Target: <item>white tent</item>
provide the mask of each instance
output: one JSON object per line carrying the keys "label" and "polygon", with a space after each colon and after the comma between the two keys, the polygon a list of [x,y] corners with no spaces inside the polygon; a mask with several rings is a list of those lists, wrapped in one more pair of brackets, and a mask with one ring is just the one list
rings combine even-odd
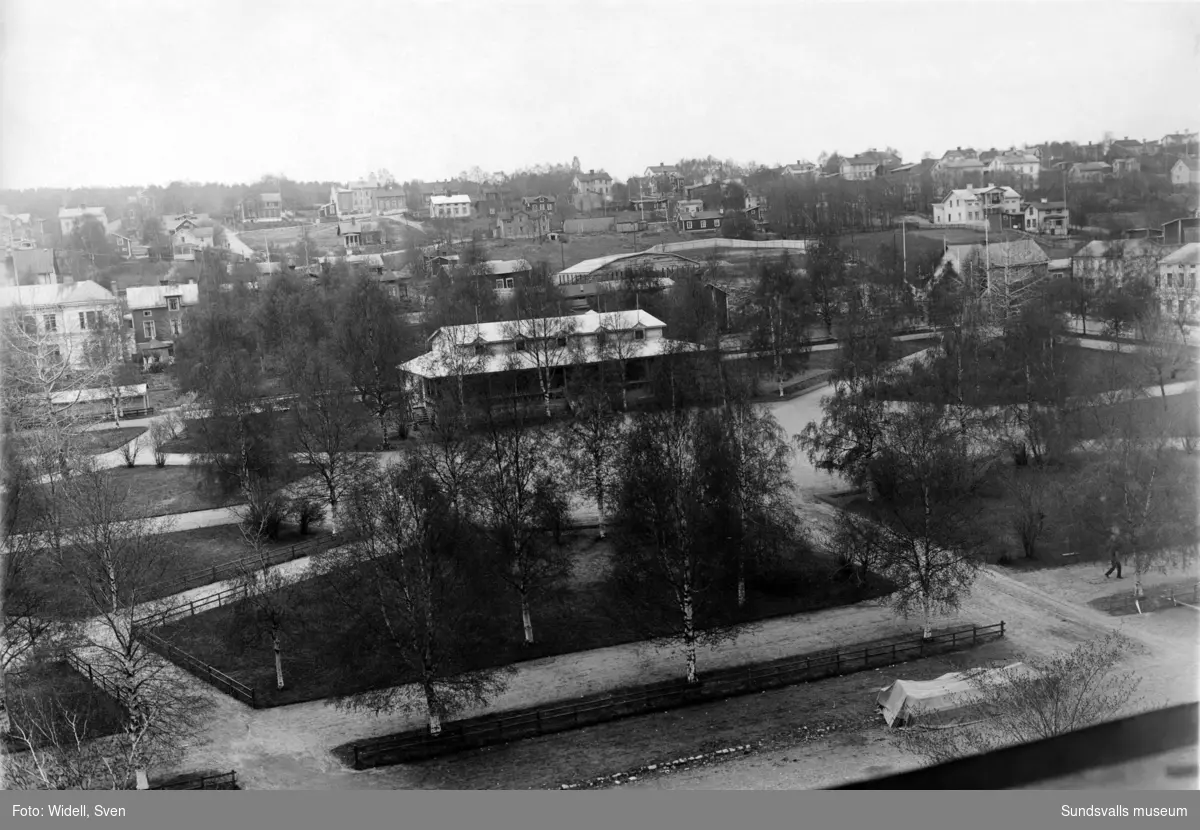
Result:
{"label": "white tent", "polygon": [[897,680],[879,691],[877,703],[888,726],[903,725],[912,720],[915,715],[936,713],[943,717],[953,718],[954,713],[965,708],[975,696],[978,688],[968,677],[982,675],[991,683],[1002,682],[1014,673],[1021,674],[1033,671],[1022,663],[1016,663],[1002,669],[980,670],[971,673],[963,672],[948,673],[930,681],[915,681]]}

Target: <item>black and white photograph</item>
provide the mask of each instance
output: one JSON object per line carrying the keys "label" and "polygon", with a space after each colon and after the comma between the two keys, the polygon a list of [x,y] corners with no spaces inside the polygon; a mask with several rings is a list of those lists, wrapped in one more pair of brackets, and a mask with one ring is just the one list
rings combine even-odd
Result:
{"label": "black and white photograph", "polygon": [[[1200,619],[1200,4],[1193,2],[768,2],[764,0],[361,0],[5,0],[0,12],[0,761],[4,826],[167,827],[137,805],[171,801],[136,790],[220,790],[203,804],[243,804],[237,791],[389,791],[398,811],[418,791],[538,791],[632,808],[651,791],[1060,790],[1029,826],[1074,826],[1095,816],[1162,816],[1165,828],[1194,822],[1164,791],[1199,790]],[[336,815],[356,827],[354,797]]]}

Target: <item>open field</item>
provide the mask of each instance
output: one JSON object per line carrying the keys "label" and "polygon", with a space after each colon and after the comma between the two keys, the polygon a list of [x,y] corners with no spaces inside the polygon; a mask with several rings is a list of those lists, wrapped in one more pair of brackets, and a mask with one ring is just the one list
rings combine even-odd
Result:
{"label": "open field", "polygon": [[[292,678],[287,689],[275,690],[273,657],[267,642],[230,647],[228,635],[237,606],[224,606],[166,626],[157,633],[180,648],[249,685],[274,706],[411,682],[404,669],[379,659],[374,677],[350,681],[337,675],[331,655],[365,636],[325,592],[322,579],[304,581],[296,590],[300,596],[295,607],[304,609],[288,638],[283,657],[286,676]],[[617,611],[605,577],[610,545],[588,533],[569,540],[581,566],[579,575],[535,605],[532,616],[539,641],[530,647],[522,644],[519,608],[507,593],[496,598],[491,642],[482,645],[463,669],[511,664],[642,640],[645,633]],[[730,606],[727,622],[735,623],[845,605],[878,596],[887,589],[879,581],[860,591],[846,582],[834,580],[829,565],[822,560],[797,559],[747,585],[747,605],[741,609]]]}
{"label": "open field", "polygon": [[[553,271],[572,266],[584,260],[606,256],[634,252],[634,234],[611,233],[569,235],[566,243],[547,241],[539,244],[536,240],[489,240],[485,242],[489,257],[493,259],[514,259],[523,258],[532,263],[542,261],[547,262]],[[637,250],[643,250],[653,245],[669,242],[674,242],[689,238],[672,231],[654,235],[643,233],[637,234]]]}
{"label": "open field", "polygon": [[[238,238],[256,252],[265,252],[269,244],[273,252],[298,244],[307,238],[310,256],[327,254],[339,247],[340,241],[337,235],[338,222],[324,222],[316,224],[309,224],[281,227],[262,226],[236,231]],[[402,224],[386,221],[385,217],[381,224],[386,230],[387,249],[397,249],[405,247],[409,235],[415,233]]]}

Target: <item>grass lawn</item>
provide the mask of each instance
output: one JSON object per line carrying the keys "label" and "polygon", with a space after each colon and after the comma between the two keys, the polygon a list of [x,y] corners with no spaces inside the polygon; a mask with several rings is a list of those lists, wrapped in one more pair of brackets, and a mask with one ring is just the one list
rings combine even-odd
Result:
{"label": "grass lawn", "polygon": [[[283,658],[285,675],[291,678],[289,687],[280,692],[275,689],[273,656],[266,639],[247,644],[235,630],[236,606],[227,606],[184,619],[157,632],[180,648],[256,689],[266,705],[275,706],[411,682],[403,667],[387,669],[353,687],[337,675],[339,643],[353,633],[343,611],[323,597],[323,580],[308,580],[299,587],[302,620],[288,639]],[[497,599],[494,641],[477,651],[476,662],[462,669],[502,665],[643,640],[645,632],[636,628],[632,621],[615,610],[605,577],[610,548],[591,534],[581,534],[567,541],[578,556],[579,569],[569,583],[534,606],[533,621],[539,641],[532,647],[523,646],[519,608],[507,595]],[[748,586],[746,607],[737,610],[731,603],[727,622],[741,622],[849,604],[883,595],[891,587],[881,582],[859,591],[848,583],[833,580],[829,565],[818,558],[796,561]]]}
{"label": "grass lawn", "polygon": [[[197,577],[193,587],[212,581],[207,570],[249,556],[253,553],[236,524],[162,533],[161,540],[167,553],[154,574],[146,576],[154,582],[140,593],[137,602],[151,601],[179,591],[178,582],[186,578]],[[33,559],[28,570],[22,570],[19,588],[30,588],[39,596],[54,596],[55,614],[65,618],[89,617],[95,613],[78,586],[71,580],[64,578],[47,555]],[[302,536],[296,526],[286,523],[275,541],[263,541],[266,551],[275,551],[328,534],[328,530],[317,528]],[[66,550],[63,555],[70,559],[71,551]]]}
{"label": "grass lawn", "polygon": [[[634,252],[634,234],[612,233],[569,235],[565,244],[549,241],[540,243],[536,240],[490,240],[486,242],[488,257],[495,259],[525,259],[531,263],[547,261],[554,270],[570,267],[582,261],[610,255]],[[642,251],[653,245],[682,241],[687,238],[673,231],[654,235],[643,233],[637,234],[637,248]],[[686,256],[688,252],[678,252]]]}
{"label": "grass lawn", "polygon": [[[55,661],[37,665],[34,670],[27,672],[13,672],[9,673],[8,706],[15,733],[17,728],[29,723],[29,718],[33,718],[65,735],[70,735],[70,728],[62,717],[64,712],[70,712],[83,718],[82,724],[87,738],[98,738],[114,734],[120,730],[124,715],[121,706],[117,702],[64,661]],[[26,707],[29,700],[56,701],[59,705],[31,711]],[[18,751],[26,747],[10,737],[6,743],[11,750]]]}
{"label": "grass lawn", "polygon": [[84,451],[94,455],[98,455],[115,450],[147,431],[147,427],[123,427],[101,430],[93,430],[79,435],[80,440]]}
{"label": "grass lawn", "polygon": [[[128,494],[124,503],[125,518],[149,518],[231,506],[243,502],[239,493],[228,494],[220,492],[208,484],[197,466],[168,466],[160,468],[150,465],[140,465],[132,468],[121,466],[103,472],[119,488],[124,488]],[[291,482],[311,475],[314,471],[310,466],[301,466],[294,472]],[[22,524],[19,518],[18,527]]]}
{"label": "grass lawn", "polygon": [[[1020,570],[1030,570],[1106,560],[1107,528],[1098,528],[1093,517],[1077,514],[1066,505],[1051,500],[1043,533],[1036,542],[1036,558],[1027,558],[1012,525],[1019,511],[1013,496],[995,478],[983,487],[979,498],[981,517],[991,543],[987,557],[989,562]],[[1072,463],[1040,470],[1028,467],[1009,468],[1019,477],[1046,475],[1051,494],[1069,493],[1076,487],[1084,461],[1075,458]],[[864,493],[824,497],[829,504],[865,515],[873,515]],[[1200,456],[1192,455],[1183,457],[1194,473],[1200,474]],[[1179,504],[1180,511],[1194,510],[1194,505]]]}
{"label": "grass lawn", "polygon": [[120,467],[108,471],[107,475],[119,486],[128,489],[126,508],[128,518],[153,517],[222,507],[240,503],[241,498],[239,494],[227,495],[212,491],[206,484],[198,468],[188,467],[167,467],[139,466],[134,468]]}

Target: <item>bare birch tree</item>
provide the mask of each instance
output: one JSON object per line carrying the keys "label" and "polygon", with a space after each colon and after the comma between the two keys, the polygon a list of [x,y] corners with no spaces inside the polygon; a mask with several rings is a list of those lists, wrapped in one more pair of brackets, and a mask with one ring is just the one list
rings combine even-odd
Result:
{"label": "bare birch tree", "polygon": [[481,437],[480,464],[475,494],[475,514],[492,546],[496,576],[513,591],[519,603],[525,645],[534,644],[533,606],[545,591],[565,578],[570,569],[570,560],[565,551],[546,536],[547,522],[558,524],[562,519],[554,514],[562,506],[547,499],[556,490],[566,489],[561,485],[547,486],[546,477],[553,479],[557,460],[553,446],[545,434],[528,423],[522,405],[511,399],[507,407],[489,407],[485,429]]}
{"label": "bare birch tree", "polygon": [[407,687],[390,687],[344,696],[338,705],[378,713],[423,708],[427,714],[430,734],[439,735],[444,721],[473,706],[481,706],[505,688],[511,670],[504,668],[474,668],[491,638],[485,633],[492,622],[480,609],[472,579],[479,565],[471,559],[467,526],[457,519],[446,494],[420,454],[411,454],[392,467],[379,469],[353,490],[347,501],[347,520],[355,542],[319,556],[315,570],[326,579],[339,604],[369,637],[356,636],[349,648],[344,670],[364,675],[385,662],[392,673],[398,663],[412,674],[418,693],[414,698]]}
{"label": "bare birch tree", "polygon": [[718,529],[705,484],[703,414],[692,410],[666,410],[639,414],[633,420],[622,458],[616,491],[614,579],[630,617],[655,638],[682,647],[687,683],[697,683],[697,646],[733,638],[733,630],[719,619],[720,593],[724,572],[722,554],[726,543]]}
{"label": "bare birch tree", "polygon": [[56,563],[65,578],[71,581],[95,617],[83,623],[78,631],[80,653],[115,686],[126,715],[113,749],[131,780],[135,771],[173,763],[183,750],[181,744],[197,734],[212,701],[195,687],[197,683],[150,650],[137,633],[137,619],[147,611],[169,607],[168,601],[155,599],[171,554],[163,534],[169,530],[168,520],[128,518],[127,492],[102,471],[85,469],[69,485],[69,525]]}
{"label": "bare birch tree", "polygon": [[1023,667],[1005,666],[966,672],[970,690],[962,694],[953,716],[916,710],[913,724],[897,732],[900,746],[930,765],[1066,734],[1119,716],[1140,703],[1138,692],[1141,680],[1132,672],[1117,669],[1128,651],[1129,642],[1113,631],[1048,658],[1032,658]]}
{"label": "bare birch tree", "polygon": [[596,502],[600,538],[606,538],[606,517],[617,466],[618,456],[623,438],[624,418],[612,409],[607,392],[603,387],[589,386],[573,399],[572,418],[563,424],[559,444],[566,452],[566,460],[575,480],[577,490]]}
{"label": "bare birch tree", "polygon": [[960,435],[938,407],[914,404],[910,409],[885,416],[879,464],[889,482],[882,498],[875,502],[874,514],[881,528],[842,537],[842,544],[865,547],[853,556],[877,562],[881,573],[897,585],[888,600],[901,616],[920,615],[924,637],[931,637],[934,616],[955,610],[970,589],[979,568],[985,540],[978,525],[978,508],[973,498],[986,468],[980,459],[973,457]]}

